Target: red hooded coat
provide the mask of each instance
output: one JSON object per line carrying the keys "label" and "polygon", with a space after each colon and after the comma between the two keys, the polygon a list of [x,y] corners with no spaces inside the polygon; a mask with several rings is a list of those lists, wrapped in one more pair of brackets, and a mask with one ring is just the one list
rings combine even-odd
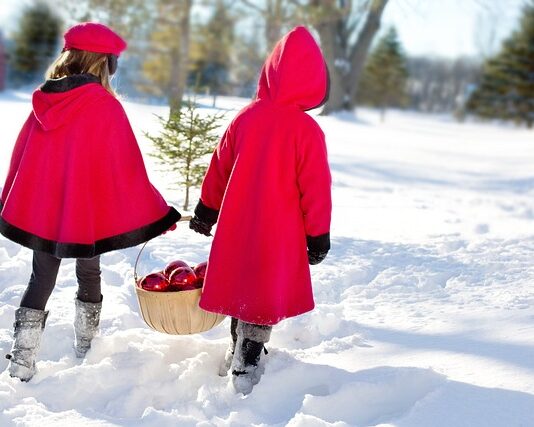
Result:
{"label": "red hooded coat", "polygon": [[93,75],[78,75],[58,80],[51,80],[33,94],[33,110],[23,127],[15,145],[7,178],[1,196],[0,232],[6,237],[31,249],[42,251],[61,258],[67,257],[86,258],[93,257],[107,251],[136,245],[162,233],[180,218],[180,214],[166,203],[160,194],[149,182],[140,151],[126,115],[119,101],[106,91]]}
{"label": "red hooded coat", "polygon": [[215,151],[202,185],[201,204],[219,212],[218,223],[210,254],[200,305],[205,310],[226,314],[250,323],[272,325],[283,319],[312,310],[314,305],[308,261],[306,236],[320,236],[329,233],[331,213],[331,180],[324,135],[318,124],[304,111],[319,106],[325,98],[327,91],[327,70],[321,51],[310,33],[303,27],[297,27],[280,40],[264,64],[259,83],[257,99],[241,111],[229,126]]}

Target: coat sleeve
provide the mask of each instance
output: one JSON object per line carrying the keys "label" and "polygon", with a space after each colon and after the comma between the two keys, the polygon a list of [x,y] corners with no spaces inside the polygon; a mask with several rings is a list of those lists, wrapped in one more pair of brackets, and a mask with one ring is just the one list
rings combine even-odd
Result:
{"label": "coat sleeve", "polygon": [[207,207],[216,211],[220,210],[222,202],[226,189],[230,175],[234,165],[234,155],[233,150],[231,125],[225,132],[214,152],[211,159],[210,164],[203,180],[201,191],[201,202]]}
{"label": "coat sleeve", "polygon": [[314,237],[327,235],[330,231],[331,213],[332,209],[331,192],[331,175],[328,162],[325,138],[324,134],[317,124],[313,121],[313,126],[310,126],[310,131],[303,134],[303,140],[299,142],[297,149],[297,180],[300,193],[300,205],[304,220],[306,235]]}

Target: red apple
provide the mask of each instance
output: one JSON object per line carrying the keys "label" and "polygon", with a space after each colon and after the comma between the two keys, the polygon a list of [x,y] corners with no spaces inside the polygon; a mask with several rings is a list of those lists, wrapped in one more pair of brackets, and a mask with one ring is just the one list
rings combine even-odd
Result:
{"label": "red apple", "polygon": [[149,274],[144,277],[138,282],[138,286],[139,286],[143,289],[148,291],[161,292],[167,291],[169,287],[169,283],[167,279],[164,274],[157,272],[159,273],[153,273]]}
{"label": "red apple", "polygon": [[171,290],[179,290],[177,291],[196,289],[195,282],[196,276],[193,270],[189,267],[178,267],[170,274],[169,281]]}
{"label": "red apple", "polygon": [[207,261],[205,262],[200,263],[194,267],[194,271],[198,279],[204,279],[207,267]]}
{"label": "red apple", "polygon": [[163,273],[165,277],[169,278],[173,271],[179,267],[187,267],[189,268],[188,264],[184,261],[180,260],[176,260],[171,262],[165,267]]}

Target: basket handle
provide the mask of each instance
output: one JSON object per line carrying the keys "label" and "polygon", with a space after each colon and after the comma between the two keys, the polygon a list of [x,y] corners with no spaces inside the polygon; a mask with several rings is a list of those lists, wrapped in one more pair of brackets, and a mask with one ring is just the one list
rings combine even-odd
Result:
{"label": "basket handle", "polygon": [[[134,266],[134,278],[136,284],[138,281],[137,268],[140,257],[144,249],[148,243],[151,239],[150,239],[143,244],[136,258]],[[189,216],[183,216],[177,221],[180,222],[184,222],[189,221],[193,218],[190,214]]]}

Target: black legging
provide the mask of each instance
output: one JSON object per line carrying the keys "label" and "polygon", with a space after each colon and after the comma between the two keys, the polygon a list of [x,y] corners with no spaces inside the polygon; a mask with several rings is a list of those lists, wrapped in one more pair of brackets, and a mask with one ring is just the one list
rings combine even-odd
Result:
{"label": "black legging", "polygon": [[[33,258],[33,271],[27,288],[21,300],[21,307],[44,310],[48,300],[55,286],[61,260],[53,256],[43,252],[34,251]],[[77,296],[81,301],[86,302],[96,303],[101,301],[101,285],[100,256],[89,259],[76,258],[76,274],[78,282],[78,289]]]}

